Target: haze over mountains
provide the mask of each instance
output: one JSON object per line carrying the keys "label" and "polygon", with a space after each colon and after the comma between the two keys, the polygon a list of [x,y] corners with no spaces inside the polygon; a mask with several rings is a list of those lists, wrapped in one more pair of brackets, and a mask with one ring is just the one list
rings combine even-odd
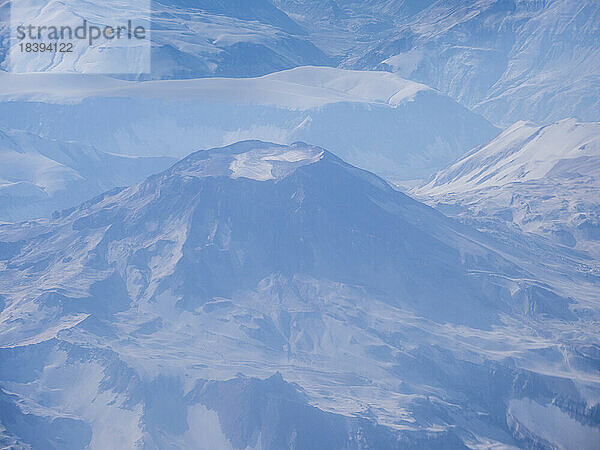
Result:
{"label": "haze over mountains", "polygon": [[[380,1],[313,0],[203,1],[162,0],[153,2],[153,57],[152,78],[239,77],[258,76],[303,65],[319,65],[369,70],[387,70],[438,89],[483,115],[493,123],[505,127],[519,120],[528,120],[544,123],[571,117],[586,121],[597,120],[600,112],[600,40],[600,5],[594,0],[473,0],[458,2],[449,0],[427,1],[386,0]],[[0,28],[0,56],[7,53],[8,30],[7,26]],[[0,16],[8,21],[8,1],[0,5]],[[5,59],[1,67],[8,67]]]}
{"label": "haze over mountains", "polygon": [[81,145],[74,142],[60,142],[47,139],[20,131],[0,131],[0,158],[2,162],[0,169],[0,221],[18,221],[30,218],[47,217],[57,210],[65,209],[76,205],[114,187],[130,185],[141,180],[150,174],[165,168],[175,161],[169,157],[132,157],[100,152],[90,146]]}
{"label": "haze over mountains", "polygon": [[[188,448],[213,449],[416,449],[493,448],[596,449],[600,440],[600,119],[599,2],[595,1],[549,0],[158,0],[153,2],[152,72],[138,76],[87,75],[85,47],[75,60],[73,74],[7,72],[9,2],[0,0],[0,447],[23,449]],[[74,2],[84,16],[94,13],[95,2]],[[50,0],[49,9],[66,7],[63,1]],[[58,56],[48,70],[61,66]]]}
{"label": "haze over mountains", "polygon": [[89,76],[54,74],[0,74],[3,90],[0,94],[0,119],[7,126],[59,140],[75,140],[112,153],[182,157],[195,150],[228,144],[245,139],[262,139],[287,144],[299,140],[325,146],[351,162],[395,181],[417,182],[428,178],[464,153],[466,149],[486,143],[500,131],[483,118],[444,95],[428,87],[385,72],[352,71],[322,67],[302,67],[257,78],[231,79],[222,78],[136,82]]}
{"label": "haze over mountains", "polygon": [[352,42],[351,47],[335,49],[333,53],[342,57],[342,67],[388,70],[436,88],[481,113],[495,124],[507,126],[519,120],[529,120],[544,123],[571,117],[586,121],[598,120],[600,109],[599,97],[600,81],[600,4],[593,0],[471,0],[458,2],[453,0],[425,1],[396,0],[368,1],[325,0],[317,2],[298,0],[275,0],[276,4],[310,30],[316,46],[327,49],[330,42]]}

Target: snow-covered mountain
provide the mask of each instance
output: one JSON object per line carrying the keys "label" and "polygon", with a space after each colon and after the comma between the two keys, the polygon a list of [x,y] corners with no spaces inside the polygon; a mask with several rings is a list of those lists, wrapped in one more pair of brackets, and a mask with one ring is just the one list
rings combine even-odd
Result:
{"label": "snow-covered mountain", "polygon": [[174,162],[171,158],[162,157],[132,157],[100,152],[92,147],[78,144],[74,142],[61,142],[43,138],[24,132],[12,130],[0,131],[0,221],[22,220],[49,215],[56,210],[72,207],[107,190],[117,186],[126,186],[137,183],[149,175],[164,169]]}
{"label": "snow-covered mountain", "polygon": [[[335,61],[327,56],[308,39],[305,30],[267,0],[238,1],[202,0],[189,1],[179,0],[165,0],[128,2],[112,1],[108,3],[96,0],[86,2],[74,1],[48,0],[39,16],[33,15],[27,23],[42,25],[68,24],[76,27],[81,17],[93,23],[101,17],[100,25],[126,23],[131,19],[146,19],[150,12],[151,44],[151,58],[150,73],[139,74],[136,78],[153,79],[188,78],[215,76],[241,77],[258,76],[303,65],[336,65]],[[14,61],[9,61],[7,48],[9,44],[9,2],[0,2],[0,63],[0,68],[4,70],[14,69],[21,73],[33,71],[92,73],[123,73],[125,65],[118,54],[111,60],[94,50],[93,46],[74,44],[73,53],[56,53],[44,64],[32,64],[33,55],[23,55],[17,48],[13,55]],[[146,71],[145,65],[139,65],[139,70]],[[41,59],[45,55],[35,55]]]}
{"label": "snow-covered mountain", "polygon": [[334,66],[338,63],[314,45],[307,36],[305,30],[267,0],[230,0],[226,1],[210,0],[193,1],[177,0],[162,0],[153,2],[153,32],[152,73],[150,77],[156,79],[210,77],[214,76],[237,77],[253,77],[305,65],[319,65]]}
{"label": "snow-covered mountain", "polygon": [[10,0],[0,0],[0,62],[0,70],[6,70],[6,57],[8,52],[10,35],[9,20],[10,22]]}
{"label": "snow-covered mountain", "polygon": [[[78,46],[69,63],[61,54],[8,53],[10,0],[0,0],[0,448],[21,449],[421,449],[488,448],[598,449],[600,440],[600,77],[600,1],[587,0],[152,0],[150,65],[145,57],[112,58],[106,47]],[[41,21],[140,19],[149,0],[49,0],[31,11]],[[48,71],[71,69],[117,75],[31,73],[34,55]],[[121,74],[122,62],[150,70],[142,75]]]}
{"label": "snow-covered mountain", "polygon": [[545,126],[522,122],[516,123],[486,146],[475,150],[446,169],[442,170],[426,185],[413,191],[418,195],[428,199],[451,212],[452,205],[462,207],[454,212],[465,217],[479,217],[483,220],[490,218],[516,225],[525,231],[548,235],[567,245],[574,246],[580,240],[582,249],[589,249],[592,243],[600,241],[600,123],[582,123],[572,119],[568,119]]}
{"label": "snow-covered mountain", "polygon": [[[327,147],[354,164],[397,181],[426,179],[473,147],[490,141],[499,131],[488,122],[439,92],[389,73],[354,71],[321,67],[300,67],[258,78],[240,79],[213,78],[207,79],[134,82],[101,77],[61,76],[54,74],[17,75],[0,73],[3,89],[0,93],[0,120],[8,126],[23,127],[29,131],[56,139],[72,139],[92,145],[103,151],[137,155],[164,155],[182,157],[194,150],[229,144],[244,139],[261,139],[287,144],[299,140]],[[31,118],[25,123],[20,119],[25,116]]]}
{"label": "snow-covered mountain", "polygon": [[287,146],[248,140],[229,147],[197,152],[138,185],[110,192],[52,220],[0,226],[0,405],[0,441],[4,445],[71,448],[259,448],[454,448],[522,445],[591,448],[600,438],[598,415],[600,384],[598,376],[598,276],[577,269],[584,255],[519,238],[513,243],[497,242],[398,192],[377,176],[353,167],[323,149],[299,143]]}
{"label": "snow-covered mountain", "polygon": [[[600,44],[600,4],[595,0],[576,1],[568,0],[473,0],[458,2],[451,0],[426,1],[400,0],[359,1],[335,0],[273,0],[274,4],[308,31],[308,39],[330,60],[299,44],[288,44],[282,39],[271,44],[270,50],[284,52],[287,65],[272,65],[262,71],[254,69],[254,64],[241,57],[244,63],[228,68],[226,61],[231,50],[225,50],[224,62],[216,61],[214,75],[250,76],[304,64],[335,65],[357,69],[388,70],[438,89],[485,116],[494,123],[505,126],[519,120],[547,122],[573,117],[587,121],[597,120],[600,115]],[[196,76],[211,76],[211,71],[195,71]],[[272,61],[270,55],[260,53],[260,61]],[[156,67],[173,67],[157,59]],[[289,25],[279,24],[280,29],[294,29]],[[246,30],[244,36],[260,32]],[[244,50],[251,58],[256,52]],[[237,34],[220,30],[231,37]],[[256,13],[261,17],[269,17],[266,13]]]}
{"label": "snow-covered mountain", "polygon": [[570,0],[429,0],[425,1],[397,0],[358,1],[352,0],[273,0],[275,4],[308,29],[315,44],[334,56],[343,58],[342,66],[363,69],[385,69],[436,88],[481,113],[493,122],[505,127],[519,120],[531,120],[545,123],[571,117],[593,122],[600,117],[600,40],[600,4],[595,0],[574,1]]}
{"label": "snow-covered mountain", "polygon": [[[195,1],[161,0],[152,2],[152,79],[211,77],[251,77],[305,65],[387,70],[438,89],[499,125],[506,126],[519,120],[530,120],[545,123],[571,117],[586,121],[596,121],[600,115],[600,51],[600,4],[595,0],[471,0],[459,2],[452,0],[382,0],[366,1],[344,0],[313,0]],[[0,67],[7,69],[8,21],[9,1],[0,2],[0,61],[5,60]],[[80,3],[92,9],[94,2]],[[82,71],[85,59],[79,59]]]}

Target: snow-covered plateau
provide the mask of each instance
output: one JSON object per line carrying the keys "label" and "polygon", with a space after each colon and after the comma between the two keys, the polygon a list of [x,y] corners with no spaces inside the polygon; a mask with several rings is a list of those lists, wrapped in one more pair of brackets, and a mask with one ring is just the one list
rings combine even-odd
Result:
{"label": "snow-covered plateau", "polygon": [[353,71],[323,67],[301,67],[256,78],[214,78],[136,82],[97,76],[50,74],[13,74],[0,72],[0,119],[4,126],[59,140],[74,140],[110,153],[182,157],[195,150],[230,144],[245,139],[259,139],[288,144],[299,140],[323,146],[358,166],[400,182],[426,179],[463,154],[465,150],[486,143],[500,132],[487,121],[435,90],[386,72]]}

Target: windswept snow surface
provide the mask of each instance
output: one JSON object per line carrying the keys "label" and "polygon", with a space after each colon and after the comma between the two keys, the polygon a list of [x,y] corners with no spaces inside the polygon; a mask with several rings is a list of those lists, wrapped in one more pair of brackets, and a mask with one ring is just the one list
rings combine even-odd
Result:
{"label": "windswept snow surface", "polygon": [[187,98],[199,101],[209,101],[224,100],[287,108],[304,111],[342,102],[383,104],[394,107],[405,101],[413,101],[415,95],[422,91],[434,91],[425,85],[404,79],[396,75],[385,72],[353,71],[324,67],[306,66],[279,72],[256,78],[204,78],[189,80],[134,82],[105,77],[56,74],[18,74],[0,73],[3,88],[0,99],[4,101],[14,101],[23,100],[50,103],[79,103],[90,98],[105,97],[112,98],[119,97],[143,99],[174,98],[178,100]]}
{"label": "windswept snow surface", "polygon": [[321,148],[300,143],[288,146],[248,140],[227,147],[197,152],[137,185],[106,194],[52,220],[0,226],[0,439],[3,445],[50,447],[59,441],[62,448],[159,447],[197,448],[199,441],[221,448],[466,448],[564,445],[538,418],[552,416],[556,426],[579,432],[581,442],[592,442],[598,431],[600,320],[598,275],[578,270],[587,261],[585,254],[552,246],[534,236],[518,235],[510,242],[481,234],[398,192],[377,176],[349,165]]}
{"label": "windswept snow surface", "polygon": [[[237,79],[220,78],[135,82],[100,77],[51,74],[18,75],[1,73],[0,120],[10,126],[55,139],[70,139],[96,146],[100,150],[134,155],[183,156],[195,150],[230,144],[245,139],[261,139],[287,144],[297,141],[308,142],[328,148],[352,163],[396,181],[426,179],[473,147],[487,142],[499,132],[489,122],[427,86],[384,72],[353,71],[323,67],[300,67],[257,78]],[[25,116],[30,117],[26,124],[20,119]]]}
{"label": "windswept snow surface", "polygon": [[467,210],[457,210],[459,215],[490,218],[516,225],[525,231],[538,233],[549,236],[567,245],[576,246],[578,241],[581,248],[587,250],[595,248],[600,240],[600,123],[582,123],[570,118],[545,126],[522,122],[516,123],[488,145],[473,151],[446,169],[439,172],[428,184],[414,191],[418,195],[440,205],[457,205]]}

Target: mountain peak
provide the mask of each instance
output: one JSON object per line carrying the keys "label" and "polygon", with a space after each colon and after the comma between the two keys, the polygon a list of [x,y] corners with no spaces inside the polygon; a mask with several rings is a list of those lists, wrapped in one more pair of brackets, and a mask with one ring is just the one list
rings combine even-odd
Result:
{"label": "mountain peak", "polygon": [[288,145],[284,145],[252,140],[239,142],[225,147],[195,152],[174,166],[172,173],[200,178],[226,176],[233,179],[244,178],[259,181],[278,180],[286,177],[300,167],[315,163],[322,159],[326,153],[325,149],[299,142]]}

